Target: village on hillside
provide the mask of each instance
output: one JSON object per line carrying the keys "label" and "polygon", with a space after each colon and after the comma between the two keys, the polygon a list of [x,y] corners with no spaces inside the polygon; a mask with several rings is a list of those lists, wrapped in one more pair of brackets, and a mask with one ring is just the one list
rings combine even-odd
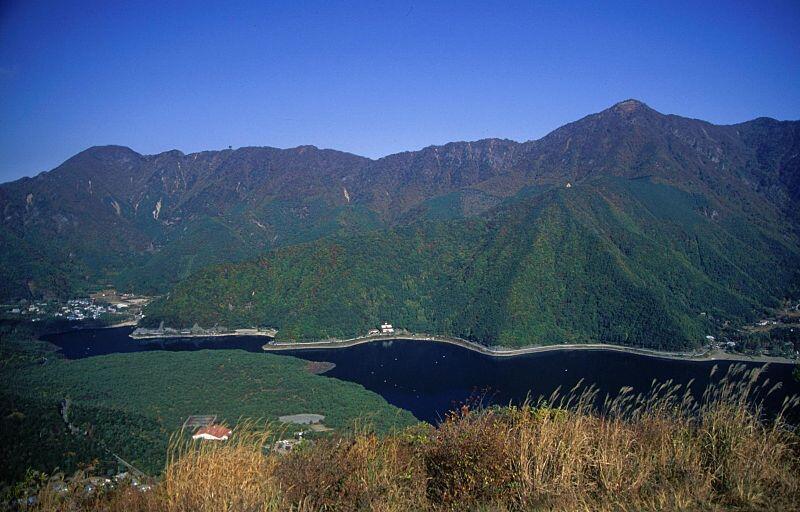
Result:
{"label": "village on hillside", "polygon": [[133,325],[141,318],[143,308],[151,299],[150,297],[126,293],[119,293],[112,289],[92,293],[88,296],[62,300],[57,299],[35,300],[22,299],[12,304],[0,305],[0,314],[4,318],[12,320],[20,320],[32,322],[61,322],[90,323],[100,325],[116,325],[120,324]]}

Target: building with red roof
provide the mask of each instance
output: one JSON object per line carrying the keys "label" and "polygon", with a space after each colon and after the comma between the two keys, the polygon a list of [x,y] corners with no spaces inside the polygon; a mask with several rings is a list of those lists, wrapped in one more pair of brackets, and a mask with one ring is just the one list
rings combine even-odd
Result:
{"label": "building with red roof", "polygon": [[201,439],[219,441],[226,441],[232,434],[231,430],[221,425],[210,425],[199,428],[192,437],[194,439]]}

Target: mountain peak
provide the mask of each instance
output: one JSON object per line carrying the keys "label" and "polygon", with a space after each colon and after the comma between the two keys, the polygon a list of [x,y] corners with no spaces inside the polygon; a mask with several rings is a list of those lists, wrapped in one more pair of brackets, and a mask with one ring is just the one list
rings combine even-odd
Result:
{"label": "mountain peak", "polygon": [[612,106],[611,109],[612,110],[624,113],[631,113],[636,111],[645,110],[649,110],[649,107],[644,103],[638,100],[634,99],[627,99]]}
{"label": "mountain peak", "polygon": [[80,152],[66,160],[63,165],[80,163],[82,166],[87,160],[108,161],[128,161],[132,159],[136,159],[141,158],[141,155],[129,147],[117,145],[105,145],[101,146],[92,146]]}
{"label": "mountain peak", "polygon": [[134,150],[126,146],[118,145],[95,145],[86,149],[78,154],[100,155],[129,154],[133,153],[139,155]]}

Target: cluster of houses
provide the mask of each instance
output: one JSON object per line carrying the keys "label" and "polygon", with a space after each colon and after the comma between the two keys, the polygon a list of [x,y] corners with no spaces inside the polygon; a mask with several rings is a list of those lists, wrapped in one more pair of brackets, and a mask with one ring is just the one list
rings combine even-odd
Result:
{"label": "cluster of houses", "polygon": [[46,317],[63,318],[72,321],[78,321],[88,319],[99,319],[101,315],[108,313],[113,314],[123,312],[129,308],[128,304],[122,303],[104,305],[95,303],[92,299],[71,299],[66,304],[58,302],[57,303],[39,302],[27,305],[22,305],[11,308],[8,312],[12,315],[30,316],[32,321],[39,321]]}
{"label": "cluster of houses", "polygon": [[56,312],[54,316],[59,317],[65,317],[69,320],[75,321],[89,318],[94,319],[98,319],[102,314],[109,313],[117,313],[125,311],[129,306],[123,303],[104,305],[96,304],[92,299],[76,299],[68,301],[67,306],[62,306],[59,312]]}
{"label": "cluster of houses", "polygon": [[41,320],[41,315],[47,314],[45,309],[48,303],[40,302],[29,305],[11,308],[8,312],[13,315],[27,315],[34,316],[31,321],[37,321]]}

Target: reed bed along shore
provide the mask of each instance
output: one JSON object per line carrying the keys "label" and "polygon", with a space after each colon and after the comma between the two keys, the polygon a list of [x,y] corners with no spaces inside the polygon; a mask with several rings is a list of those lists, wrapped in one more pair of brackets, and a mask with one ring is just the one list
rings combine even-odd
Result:
{"label": "reed bed along shore", "polygon": [[[45,484],[30,511],[110,511],[225,512],[347,510],[405,511],[414,510],[600,510],[800,510],[800,437],[781,413],[767,419],[758,403],[778,385],[760,378],[760,371],[733,367],[721,382],[707,388],[701,399],[695,400],[684,386],[655,382],[648,394],[634,394],[629,388],[603,401],[594,389],[577,386],[568,392],[518,406],[484,408],[464,405],[435,427],[424,423],[380,438],[364,427],[351,434],[316,440],[285,456],[269,452],[270,428],[253,422],[242,422],[227,443],[193,443],[179,436],[172,443],[169,461],[159,481],[147,492],[124,486],[87,497],[78,492],[58,492]],[[783,402],[785,411],[798,405],[796,397]]]}

